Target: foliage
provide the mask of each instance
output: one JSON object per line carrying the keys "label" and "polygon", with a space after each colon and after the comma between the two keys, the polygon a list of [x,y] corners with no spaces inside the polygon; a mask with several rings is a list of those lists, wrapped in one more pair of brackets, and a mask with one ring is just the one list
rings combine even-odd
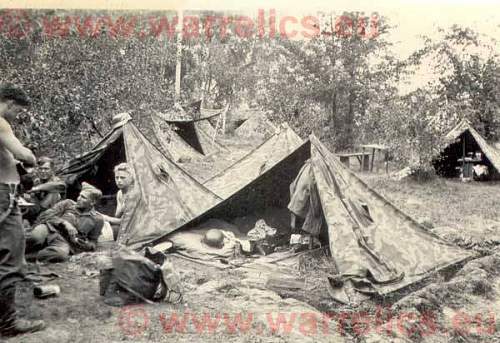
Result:
{"label": "foliage", "polygon": [[[392,77],[398,73],[397,65],[393,64],[385,51],[389,44],[384,37],[389,27],[382,17],[378,23],[378,37],[372,38],[356,34],[345,37],[334,34],[324,34],[308,41],[276,40],[270,41],[273,62],[263,72],[261,80],[263,84],[258,95],[259,103],[264,107],[273,109],[276,119],[297,121],[319,131],[322,139],[330,141],[336,150],[352,149],[355,142],[362,138],[365,130],[360,124],[365,120],[369,104],[375,102],[392,90],[389,84]],[[355,28],[366,17],[359,13],[344,14],[352,18]],[[334,32],[335,20],[332,16],[325,16],[326,27],[330,26]]]}
{"label": "foliage", "polygon": [[[488,138],[499,138],[500,60],[492,45],[468,29],[453,27],[436,40],[426,38],[424,47],[405,60],[399,60],[392,54],[387,37],[392,29],[387,18],[377,17],[376,35],[371,36],[359,30],[359,24],[371,19],[362,13],[343,13],[352,20],[354,30],[348,35],[336,34],[338,22],[334,16],[325,13],[320,16],[320,35],[310,39],[299,40],[284,38],[278,34],[274,37],[241,37],[235,34],[221,35],[221,23],[214,23],[213,36],[184,40],[182,52],[182,102],[188,102],[202,98],[209,107],[220,108],[229,103],[234,110],[243,105],[261,108],[276,123],[287,121],[303,138],[313,132],[335,151],[355,149],[358,143],[379,143],[389,145],[397,161],[425,171],[442,145],[441,138],[461,118],[466,117]],[[159,13],[111,12],[98,12],[102,16],[110,15],[110,21],[94,20],[87,27],[80,21],[97,12],[62,11],[30,11],[30,35],[18,34],[24,26],[16,27],[6,34],[9,21],[4,19],[13,14],[0,11],[0,82],[11,82],[24,86],[34,101],[34,105],[20,120],[17,126],[24,141],[38,145],[38,154],[48,154],[62,161],[86,150],[108,130],[110,117],[117,112],[128,111],[139,121],[147,121],[151,110],[163,111],[173,107],[177,45],[172,27],[175,13],[165,12],[159,14],[165,21],[150,19]],[[440,78],[408,94],[399,95],[399,80],[422,66],[429,67]],[[67,18],[75,24],[69,28],[63,24]],[[196,24],[203,31],[203,20]],[[137,17],[148,18],[135,23]],[[84,28],[90,34],[81,34]]]}
{"label": "foliage", "polygon": [[18,84],[24,87],[35,103],[21,120],[22,135],[25,141],[38,146],[38,155],[49,154],[62,160],[86,150],[109,129],[109,122],[112,115],[124,111],[132,111],[139,115],[152,108],[161,109],[172,105],[172,89],[175,67],[172,63],[174,56],[171,42],[150,38],[143,39],[132,37],[112,39],[106,35],[80,37],[76,32],[63,37],[50,37],[42,33],[42,22],[47,14],[42,12],[34,16],[33,23],[40,23],[30,36],[17,39],[10,37],[0,40],[1,80]]}
{"label": "foliage", "polygon": [[469,119],[474,126],[488,139],[499,139],[500,109],[500,68],[498,52],[494,48],[496,41],[489,42],[468,28],[453,26],[447,32],[441,31],[444,35],[442,39],[435,41],[426,38],[424,48],[415,52],[409,59],[409,63],[418,65],[424,63],[428,64],[436,75],[441,76],[427,87],[437,97],[443,106],[450,108],[455,108],[459,117]]}

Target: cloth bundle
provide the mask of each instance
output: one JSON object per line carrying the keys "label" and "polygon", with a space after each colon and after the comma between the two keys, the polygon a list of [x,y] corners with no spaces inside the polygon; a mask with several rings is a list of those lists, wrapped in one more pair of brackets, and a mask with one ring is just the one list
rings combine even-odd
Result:
{"label": "cloth bundle", "polygon": [[149,303],[163,301],[174,303],[179,303],[182,299],[182,291],[181,280],[172,263],[163,253],[147,247],[143,255],[123,248],[116,252],[111,261],[111,266],[101,270],[101,293],[105,298],[105,303],[114,306],[122,306],[134,303],[147,302]]}

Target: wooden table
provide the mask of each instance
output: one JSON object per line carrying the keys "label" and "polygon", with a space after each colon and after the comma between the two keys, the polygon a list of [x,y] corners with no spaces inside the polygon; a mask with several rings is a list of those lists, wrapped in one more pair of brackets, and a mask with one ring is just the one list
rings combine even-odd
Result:
{"label": "wooden table", "polygon": [[[371,160],[370,171],[373,171],[375,152],[377,151],[380,153],[384,152],[384,158],[386,170],[386,173],[388,173],[388,157],[389,151],[388,147],[382,145],[376,144],[369,144],[365,145],[360,145],[363,150],[364,153],[366,148],[367,149],[371,149],[372,150],[371,154],[372,156]],[[378,171],[378,167],[377,165],[377,170],[375,171]]]}
{"label": "wooden table", "polygon": [[337,154],[337,155],[340,159],[340,161],[346,165],[348,168],[349,166],[349,161],[351,157],[356,157],[360,165],[360,171],[365,170],[363,171],[368,171],[369,169],[369,160],[370,154],[368,153],[363,152],[360,152],[356,153],[347,153]]}

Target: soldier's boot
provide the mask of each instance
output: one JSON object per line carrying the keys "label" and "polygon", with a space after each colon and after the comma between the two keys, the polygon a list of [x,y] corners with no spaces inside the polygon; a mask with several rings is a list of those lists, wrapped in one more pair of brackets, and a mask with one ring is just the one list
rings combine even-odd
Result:
{"label": "soldier's boot", "polygon": [[15,306],[15,287],[11,287],[6,290],[0,291],[0,309],[2,309],[0,316],[0,336],[6,337],[10,337],[22,334],[39,331],[45,329],[47,324],[42,320],[37,320],[33,321],[22,319],[17,317]]}

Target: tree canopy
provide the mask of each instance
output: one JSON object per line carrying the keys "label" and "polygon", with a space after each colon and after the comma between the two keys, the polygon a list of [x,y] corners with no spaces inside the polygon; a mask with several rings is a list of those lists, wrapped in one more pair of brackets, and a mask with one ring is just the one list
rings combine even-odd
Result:
{"label": "tree canopy", "polygon": [[[319,16],[318,36],[307,39],[290,39],[277,32],[273,35],[244,37],[237,34],[222,34],[221,22],[210,23],[213,34],[184,40],[182,54],[182,101],[187,102],[203,98],[206,103],[217,109],[229,103],[234,109],[243,104],[266,111],[271,119],[278,123],[288,121],[302,136],[314,132],[336,151],[352,149],[359,143],[382,143],[392,147],[397,160],[429,166],[432,157],[440,147],[442,135],[462,118],[468,118],[487,139],[498,139],[500,134],[499,123],[500,67],[494,41],[481,36],[467,28],[455,26],[442,31],[442,39],[424,38],[424,47],[415,51],[408,59],[401,59],[393,53],[388,37],[394,28],[387,18],[355,12],[343,13],[344,22],[325,12]],[[141,119],[151,110],[161,111],[173,107],[176,62],[175,13],[155,13],[103,12],[61,11],[23,11],[1,10],[0,15],[0,81],[22,85],[33,99],[33,107],[20,118],[21,124],[17,126],[23,139],[37,148],[39,155],[48,154],[62,160],[87,150],[108,128],[111,115],[128,110]],[[402,78],[410,76],[414,70],[424,67],[437,76],[433,81],[407,94],[401,94],[398,84]],[[201,20],[191,25],[198,25],[203,30],[205,22]],[[233,33],[238,27],[223,27]]]}

